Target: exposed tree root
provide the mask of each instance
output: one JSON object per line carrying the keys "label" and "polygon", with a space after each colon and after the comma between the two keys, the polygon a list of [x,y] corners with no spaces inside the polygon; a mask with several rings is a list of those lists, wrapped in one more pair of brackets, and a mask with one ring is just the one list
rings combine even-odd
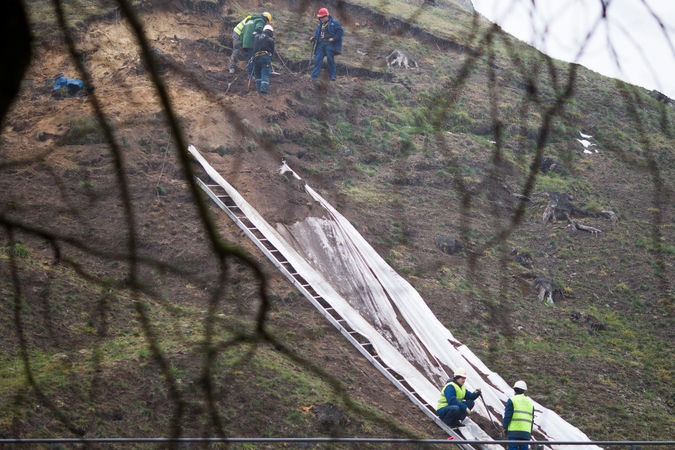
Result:
{"label": "exposed tree root", "polygon": [[603,232],[601,229],[589,226],[572,219],[582,217],[604,217],[609,219],[614,224],[618,223],[618,217],[612,210],[603,210],[598,213],[590,212],[576,207],[569,202],[573,198],[566,193],[545,192],[544,194],[549,197],[549,201],[542,215],[542,219],[544,223],[563,219],[567,220],[569,226],[575,233],[580,230],[588,232],[596,236]]}

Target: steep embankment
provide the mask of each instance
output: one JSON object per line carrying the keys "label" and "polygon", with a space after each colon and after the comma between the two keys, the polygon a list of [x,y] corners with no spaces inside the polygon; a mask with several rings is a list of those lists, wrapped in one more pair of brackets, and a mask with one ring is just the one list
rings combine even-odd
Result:
{"label": "steep embankment", "polygon": [[[547,67],[540,56],[504,39],[490,60],[479,39],[464,43],[456,32],[446,38],[463,47],[445,47],[417,36],[429,23],[392,38],[383,27],[363,26],[362,18],[383,16],[364,10],[343,20],[349,24],[338,83],[311,85],[297,72],[310,52],[306,37],[315,25],[310,13],[274,7],[275,26],[282,63],[272,81],[269,99],[246,92],[246,75],[226,73],[229,29],[246,11],[196,13],[172,3],[164,8],[141,11],[148,36],[165,67],[164,77],[185,134],[269,221],[287,223],[317,212],[277,170],[283,157],[345,215],[387,261],[415,287],[444,324],[507,381],[525,378],[533,397],[594,438],[666,439],[673,432],[673,318],[668,281],[673,273],[673,214],[668,195],[672,181],[672,141],[658,126],[673,127],[656,102],[579,68],[573,97],[542,133],[541,126],[567,80],[567,67],[555,63]],[[175,417],[187,435],[215,434],[217,428],[238,436],[317,435],[401,436],[400,424],[421,435],[438,438],[442,433],[362,359],[275,271],[216,209],[211,213],[223,238],[248,250],[269,277],[268,329],[280,342],[272,347],[252,337],[259,308],[258,285],[251,271],[239,262],[218,263],[194,206],[165,117],[126,23],[113,15],[83,25],[76,31],[107,118],[114,127],[132,202],[133,223],[125,211],[119,173],[86,98],[51,93],[50,81],[58,72],[77,77],[63,45],[52,33],[41,41],[29,74],[36,88],[25,88],[2,132],[2,219],[48,230],[40,236],[15,228],[13,251],[6,231],[2,239],[15,258],[2,254],[2,298],[22,298],[23,308],[2,307],[2,397],[10,406],[0,425],[5,436],[61,436],[76,431],[91,436],[167,434]],[[512,221],[540,136],[547,137],[544,156],[556,160],[558,169],[539,176],[535,190],[573,192],[575,205],[591,211],[610,209],[619,214],[619,224],[592,217],[585,222],[604,231],[596,236],[540,221],[548,198],[532,195],[518,227],[499,244],[476,253]],[[528,282],[539,274],[558,284],[565,296],[550,307],[538,301]],[[131,292],[126,242],[132,229],[145,260],[138,267],[139,293]],[[419,70],[385,69],[384,57],[398,46],[414,54]],[[26,385],[18,348],[23,337],[30,347],[31,366],[43,398]],[[285,355],[290,350],[342,382],[341,391]],[[434,238],[449,235],[461,239],[465,251],[449,256],[435,247]],[[449,8],[446,23],[470,31],[469,17]],[[593,135],[598,153],[584,155],[577,132]],[[511,261],[510,248],[530,255],[530,269]],[[216,359],[208,360],[203,341],[209,336],[218,343]],[[310,406],[336,402],[344,415],[339,421],[328,410]],[[502,130],[498,147],[492,143],[496,113]],[[349,403],[348,397],[374,409],[373,414]],[[633,94],[636,112],[622,102]],[[6,163],[40,156],[19,166]]]}

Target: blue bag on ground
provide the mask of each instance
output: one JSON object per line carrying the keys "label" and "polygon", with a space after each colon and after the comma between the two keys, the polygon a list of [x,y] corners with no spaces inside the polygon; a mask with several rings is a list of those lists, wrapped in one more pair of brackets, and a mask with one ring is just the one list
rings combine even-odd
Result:
{"label": "blue bag on ground", "polygon": [[65,76],[60,76],[56,81],[54,85],[54,90],[58,90],[65,87],[70,95],[74,95],[75,94],[84,88],[84,84],[81,80],[75,79],[66,78]]}

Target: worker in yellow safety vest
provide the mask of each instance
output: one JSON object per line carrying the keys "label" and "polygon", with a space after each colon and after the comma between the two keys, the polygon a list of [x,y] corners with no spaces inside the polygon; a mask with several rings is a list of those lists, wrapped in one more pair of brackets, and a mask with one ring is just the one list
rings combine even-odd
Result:
{"label": "worker in yellow safety vest", "polygon": [[476,399],[481,395],[480,387],[473,392],[466,389],[465,384],[467,376],[466,370],[462,368],[458,368],[454,373],[453,378],[449,379],[441,391],[441,395],[436,410],[439,417],[443,422],[452,428],[464,427],[461,421],[464,420],[474,407]]}
{"label": "worker in yellow safety vest", "polygon": [[[238,57],[242,52],[245,56],[248,64],[252,58],[253,42],[253,33],[260,33],[265,24],[270,24],[272,20],[272,16],[268,11],[261,14],[249,14],[240,22],[234,28],[232,34],[233,43],[232,48],[233,50],[230,58],[229,69],[229,73],[234,73],[236,64]],[[256,24],[253,26],[245,27],[250,24]],[[245,28],[249,29],[245,34]]]}
{"label": "worker in yellow safety vest", "polygon": [[232,48],[232,52],[230,60],[229,69],[229,73],[234,73],[237,59],[238,55],[242,53],[243,51],[241,44],[241,34],[244,27],[247,22],[251,19],[251,15],[247,15],[242,21],[237,24],[233,30],[232,35],[233,41]]}
{"label": "worker in yellow safety vest", "polygon": [[[504,414],[503,427],[509,440],[526,441],[530,440],[533,426],[534,414],[534,406],[532,401],[524,395],[527,388],[525,381],[519,380],[513,386],[515,394],[507,401]],[[507,450],[528,450],[528,444],[510,444]]]}

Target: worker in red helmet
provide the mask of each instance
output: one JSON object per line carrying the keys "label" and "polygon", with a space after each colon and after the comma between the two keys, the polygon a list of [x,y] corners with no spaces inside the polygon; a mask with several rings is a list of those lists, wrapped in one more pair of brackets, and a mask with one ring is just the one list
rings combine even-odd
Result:
{"label": "worker in red helmet", "polygon": [[337,69],[335,63],[334,56],[342,54],[342,38],[344,31],[339,22],[331,16],[326,8],[322,8],[318,11],[317,16],[319,23],[314,34],[310,39],[311,42],[315,42],[314,61],[314,69],[310,76],[313,81],[318,78],[324,58],[327,60],[329,79],[335,82]]}

